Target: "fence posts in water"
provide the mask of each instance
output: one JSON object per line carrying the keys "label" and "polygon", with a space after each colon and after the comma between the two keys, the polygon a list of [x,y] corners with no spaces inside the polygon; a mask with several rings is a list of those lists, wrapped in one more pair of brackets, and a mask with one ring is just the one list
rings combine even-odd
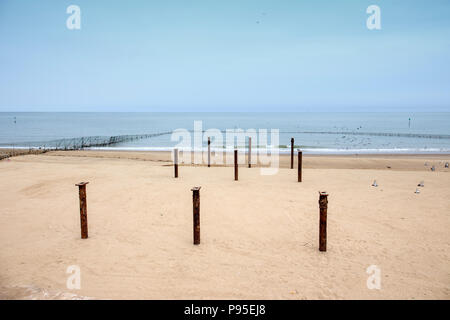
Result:
{"label": "fence posts in water", "polygon": [[194,245],[196,245],[200,244],[200,196],[199,192],[201,188],[202,187],[194,187],[190,190],[193,191],[193,241]]}
{"label": "fence posts in water", "polygon": [[248,168],[251,168],[251,154],[252,150],[251,147],[252,149],[251,142],[252,142],[251,137],[249,137],[248,148]]}
{"label": "fence posts in water", "polygon": [[302,182],[302,151],[298,150],[298,182]]}
{"label": "fence posts in water", "polygon": [[234,150],[234,180],[237,181],[238,181],[238,150]]}
{"label": "fence posts in water", "polygon": [[294,167],[294,138],[291,138],[291,169],[295,168]]}
{"label": "fence posts in water", "polygon": [[210,145],[211,144],[210,137],[208,137],[208,167],[210,167],[211,152]]}
{"label": "fence posts in water", "polygon": [[327,201],[328,194],[325,192],[319,192],[319,199],[320,217],[319,238],[319,250],[322,251],[326,251],[327,241],[327,209],[328,199]]}
{"label": "fence posts in water", "polygon": [[178,178],[178,150],[176,147],[174,150],[174,174],[175,178]]}
{"label": "fence posts in water", "polygon": [[86,185],[90,182],[81,182],[75,185],[79,187],[80,214],[81,238],[83,239],[87,239],[88,237],[88,233],[87,212],[86,191]]}

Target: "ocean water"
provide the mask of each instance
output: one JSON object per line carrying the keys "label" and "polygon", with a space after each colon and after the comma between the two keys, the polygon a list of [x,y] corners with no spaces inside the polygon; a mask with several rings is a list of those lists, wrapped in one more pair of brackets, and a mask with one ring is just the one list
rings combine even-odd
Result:
{"label": "ocean water", "polygon": [[[289,152],[290,140],[292,136],[295,140],[295,145],[303,149],[306,153],[450,153],[450,112],[446,113],[8,113],[2,112],[0,116],[0,147],[15,147],[19,148],[38,147],[52,147],[57,140],[97,136],[103,137],[171,132],[176,129],[185,129],[190,131],[194,130],[194,121],[202,121],[202,130],[217,129],[223,131],[227,129],[267,129],[269,133],[272,128],[280,131],[278,146],[281,152]],[[170,150],[179,142],[171,140],[171,134],[164,134],[159,136],[122,142],[104,147],[95,147],[95,149],[147,150]],[[253,142],[254,147],[260,143]]]}

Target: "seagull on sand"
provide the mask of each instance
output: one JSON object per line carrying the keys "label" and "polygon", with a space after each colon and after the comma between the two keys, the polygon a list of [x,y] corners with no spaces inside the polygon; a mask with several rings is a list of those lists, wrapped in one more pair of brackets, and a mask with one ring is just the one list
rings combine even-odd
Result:
{"label": "seagull on sand", "polygon": [[424,187],[424,181],[422,181],[416,186],[423,187]]}
{"label": "seagull on sand", "polygon": [[376,181],[375,179],[372,185],[372,186],[377,187],[378,187],[378,185]]}

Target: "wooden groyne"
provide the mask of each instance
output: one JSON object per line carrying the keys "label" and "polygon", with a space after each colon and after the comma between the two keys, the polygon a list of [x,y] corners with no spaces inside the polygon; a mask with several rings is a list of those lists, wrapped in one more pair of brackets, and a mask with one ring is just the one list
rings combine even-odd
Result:
{"label": "wooden groyne", "polygon": [[78,150],[86,148],[99,147],[104,147],[120,143],[149,138],[155,137],[168,134],[171,134],[171,132],[164,132],[160,133],[145,134],[131,135],[102,136],[90,136],[74,138],[51,140],[52,141],[32,142],[27,142],[15,143],[15,146],[20,147],[26,147],[42,149],[53,150]]}

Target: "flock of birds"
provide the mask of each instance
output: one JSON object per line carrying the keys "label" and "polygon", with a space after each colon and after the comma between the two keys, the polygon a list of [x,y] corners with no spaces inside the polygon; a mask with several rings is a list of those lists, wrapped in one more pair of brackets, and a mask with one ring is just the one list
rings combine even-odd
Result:
{"label": "flock of birds", "polygon": [[[343,135],[338,137],[334,140],[334,144],[337,146],[342,145],[344,150],[345,149],[349,149],[349,146],[352,146],[361,148],[370,146],[372,143],[372,139],[369,137],[361,137],[353,135],[347,135]],[[348,127],[340,127],[334,126],[333,128],[336,130],[346,131],[350,131]],[[361,126],[360,126],[355,129],[359,130],[363,127]]]}
{"label": "flock of birds", "polygon": [[[424,181],[420,181],[417,187],[424,187]],[[378,185],[376,180],[374,180],[374,182],[372,184],[373,187],[378,187]],[[418,188],[416,188],[415,194],[419,194],[420,193],[420,189]],[[445,168],[449,168],[449,164],[447,161],[444,166]],[[431,167],[431,171],[433,171],[433,173],[436,169],[434,165]],[[428,166],[428,163],[423,164],[426,166]]]}

